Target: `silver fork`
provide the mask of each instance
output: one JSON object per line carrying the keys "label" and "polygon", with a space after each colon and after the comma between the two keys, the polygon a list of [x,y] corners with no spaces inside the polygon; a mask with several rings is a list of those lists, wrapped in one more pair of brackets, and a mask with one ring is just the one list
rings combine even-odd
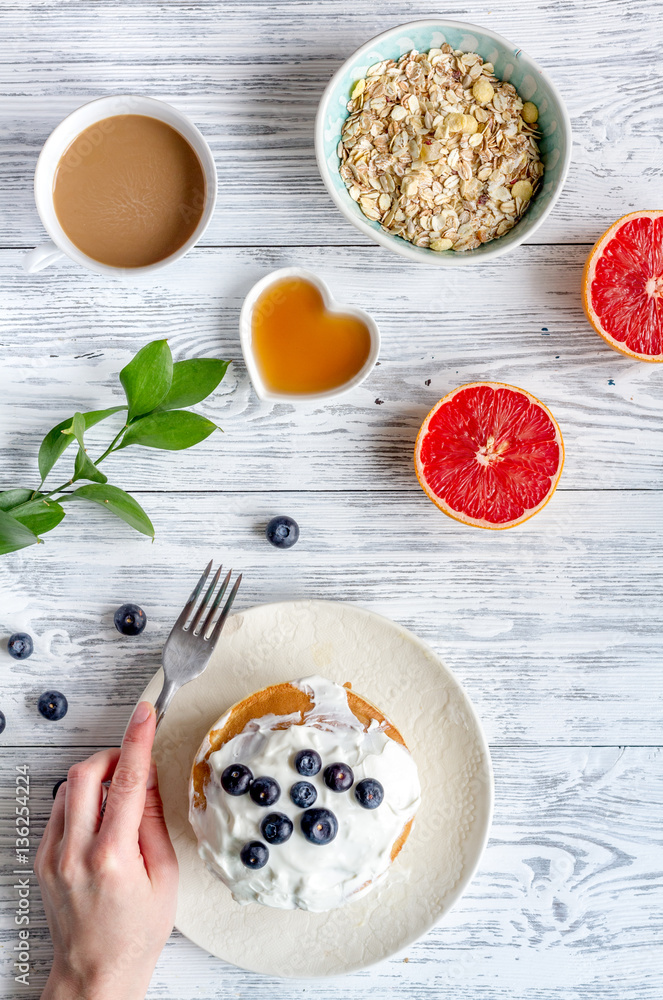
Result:
{"label": "silver fork", "polygon": [[[214,563],[210,561],[179,616],[169,635],[162,652],[162,665],[164,673],[164,684],[155,704],[158,728],[174,695],[182,686],[199,676],[205,669],[218,640],[238,591],[242,578],[240,573],[215,624],[214,618],[228,587],[233,571],[228,572],[201,626],[200,622],[211,600],[220,578],[222,567],[217,570],[198,608],[193,611]],[[191,622],[186,623],[192,613]]]}
{"label": "silver fork", "polygon": [[[212,627],[213,620],[231,579],[232,569],[228,572],[206,617],[203,626],[196,632],[203,614],[219,581],[222,567],[218,569],[199,607],[188,626],[187,621],[205,584],[213,563],[210,561],[172,629],[164,646],[162,654],[162,664],[164,672],[164,684],[155,704],[158,728],[174,695],[181,687],[201,674],[205,669],[217,642],[238,591],[242,578],[240,573],[216,622]],[[104,817],[108,790],[111,783],[108,779],[102,783],[102,802],[100,812],[100,822]]]}

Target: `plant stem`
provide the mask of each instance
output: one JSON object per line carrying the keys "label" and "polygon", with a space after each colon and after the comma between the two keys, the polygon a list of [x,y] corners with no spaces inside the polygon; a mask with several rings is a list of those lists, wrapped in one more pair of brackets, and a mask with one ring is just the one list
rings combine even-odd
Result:
{"label": "plant stem", "polygon": [[129,424],[125,424],[120,430],[106,450],[93,464],[97,465],[112,453],[112,451],[117,450],[114,446],[123,434],[127,428]]}
{"label": "plant stem", "polygon": [[[119,449],[114,447],[129,425],[125,424],[120,430],[106,450],[102,454],[93,464],[97,466],[114,451]],[[60,486],[41,496],[39,499],[46,500],[55,494],[60,493],[67,487],[73,485],[74,480],[70,479]],[[36,494],[39,490],[33,492],[33,496],[26,503],[32,502]],[[13,509],[13,511],[18,511],[26,504],[22,504]]]}
{"label": "plant stem", "polygon": [[[51,497],[56,493],[60,493],[68,486],[72,485],[75,480],[71,479],[57,488],[45,494],[43,494],[37,499],[45,500]],[[17,510],[21,508],[18,507],[13,509]]]}

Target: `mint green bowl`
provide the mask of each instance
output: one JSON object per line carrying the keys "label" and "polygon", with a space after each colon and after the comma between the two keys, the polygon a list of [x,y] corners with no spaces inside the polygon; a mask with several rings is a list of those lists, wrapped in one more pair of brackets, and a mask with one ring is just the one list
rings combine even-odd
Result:
{"label": "mint green bowl", "polygon": [[[333,76],[322,97],[316,118],[315,135],[316,155],[321,176],[332,198],[345,217],[362,232],[378,243],[410,259],[447,268],[478,263],[502,255],[532,236],[551,211],[561,192],[569,168],[572,140],[570,119],[558,91],[550,79],[527,54],[503,37],[487,29],[463,22],[436,18],[407,23],[390,29],[372,39],[356,51]],[[378,222],[370,221],[351,198],[339,173],[340,162],[337,151],[343,123],[347,117],[347,103],[354,85],[374,63],[390,58],[396,60],[410,50],[426,51],[448,42],[455,49],[476,52],[486,61],[492,62],[497,77],[514,85],[522,99],[536,104],[539,110],[540,148],[545,170],[542,184],[522,219],[506,234],[473,250],[435,252],[412,244],[383,230]]]}

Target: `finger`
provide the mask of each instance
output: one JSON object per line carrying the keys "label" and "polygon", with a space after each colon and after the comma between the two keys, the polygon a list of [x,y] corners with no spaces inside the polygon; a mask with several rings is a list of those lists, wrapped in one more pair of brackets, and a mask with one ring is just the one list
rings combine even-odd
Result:
{"label": "finger", "polygon": [[172,877],[177,878],[177,859],[164,818],[163,807],[158,785],[158,778],[156,765],[152,763],[148,777],[144,810],[139,830],[139,845],[150,880]]}
{"label": "finger", "polygon": [[102,782],[109,779],[115,770],[120,754],[118,747],[96,753],[86,760],[73,765],[68,771],[64,819],[64,839],[76,843],[80,848],[95,835],[99,828],[102,797]]}
{"label": "finger", "polygon": [[129,847],[138,845],[138,832],[145,804],[146,786],[151,760],[151,752],[156,726],[154,707],[149,702],[140,702],[136,709],[127,729],[108,793],[104,816],[99,835],[102,840],[112,840],[116,845]]}
{"label": "finger", "polygon": [[61,842],[64,831],[64,822],[66,791],[66,780],[58,789],[52,808],[50,816],[43,833],[35,858],[35,870],[38,876],[43,873],[45,865],[47,865],[54,851]]}
{"label": "finger", "polygon": [[64,821],[66,805],[67,787],[67,782],[64,782],[59,788],[52,806],[51,814],[44,835],[48,835],[49,841],[56,843],[60,841],[64,833]]}

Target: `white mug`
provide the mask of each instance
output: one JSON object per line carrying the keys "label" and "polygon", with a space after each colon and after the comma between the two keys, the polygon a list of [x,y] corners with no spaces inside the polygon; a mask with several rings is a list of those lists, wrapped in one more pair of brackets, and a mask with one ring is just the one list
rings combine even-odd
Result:
{"label": "white mug", "polygon": [[[104,274],[141,274],[163,268],[186,254],[201,238],[208,226],[215,208],[217,193],[217,176],[215,162],[207,141],[193,123],[183,114],[170,105],[152,98],[130,95],[119,95],[101,98],[81,106],[62,121],[50,135],[43,147],[36,165],[34,187],[36,207],[42,222],[52,240],[28,252],[23,258],[23,266],[28,273],[36,273],[66,255],[91,270]],[[122,268],[108,265],[93,259],[76,247],[60,225],[54,208],[53,189],[56,171],[61,158],[72,141],[91,125],[113,116],[125,114],[144,115],[165,122],[181,134],[195,151],[203,169],[205,180],[205,202],[203,212],[195,230],[184,244],[163,260],[142,267]]]}

